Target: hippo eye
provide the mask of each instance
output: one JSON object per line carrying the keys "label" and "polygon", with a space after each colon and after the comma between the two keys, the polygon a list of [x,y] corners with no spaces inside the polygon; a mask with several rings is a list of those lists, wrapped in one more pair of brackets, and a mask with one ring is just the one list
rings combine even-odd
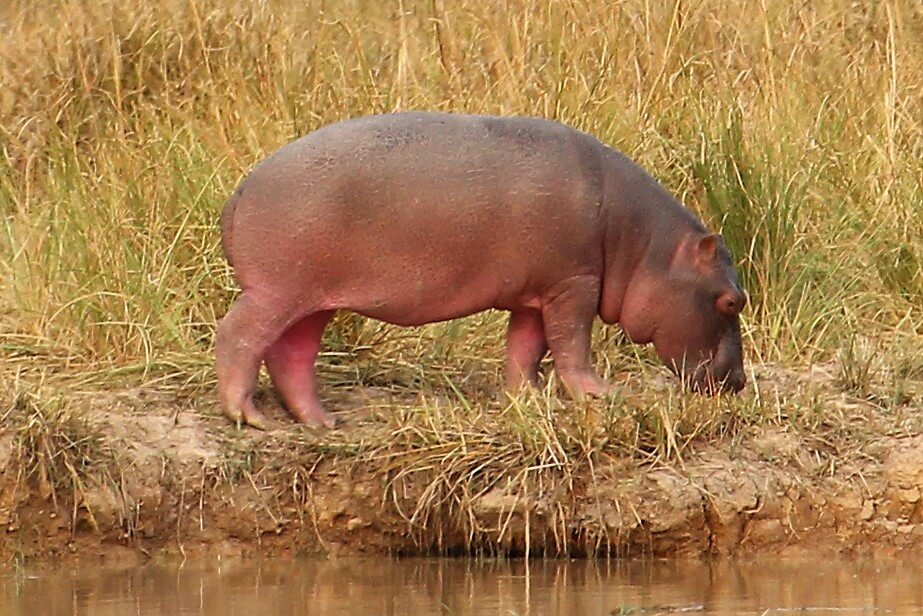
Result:
{"label": "hippo eye", "polygon": [[716,301],[716,307],[719,312],[732,316],[739,314],[743,308],[745,303],[745,296],[739,292],[726,292],[719,296]]}

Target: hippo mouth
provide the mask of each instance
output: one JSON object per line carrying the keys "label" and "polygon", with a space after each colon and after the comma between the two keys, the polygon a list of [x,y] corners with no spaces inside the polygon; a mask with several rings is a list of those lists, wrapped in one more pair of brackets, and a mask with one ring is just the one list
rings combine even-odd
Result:
{"label": "hippo mouth", "polygon": [[690,385],[692,390],[707,395],[714,395],[722,393],[736,394],[745,387],[747,380],[744,369],[741,339],[739,324],[735,321],[732,327],[725,331],[721,337],[717,346],[708,359],[701,362],[691,374]]}
{"label": "hippo mouth", "polygon": [[693,369],[679,367],[674,364],[667,364],[671,371],[680,378],[684,387],[693,392],[704,395],[714,395],[730,393],[735,394],[740,392],[745,386],[747,381],[742,364],[727,368],[723,367],[716,359],[708,359],[701,362]]}
{"label": "hippo mouth", "polygon": [[711,360],[701,363],[687,380],[687,386],[694,392],[706,395],[715,395],[723,393],[738,393],[745,387],[747,380],[742,366],[726,370],[715,370],[716,362]]}
{"label": "hippo mouth", "polygon": [[688,348],[684,349],[678,359],[669,346],[654,338],[655,349],[669,369],[679,377],[684,387],[696,393],[707,395],[715,395],[725,393],[735,394],[743,390],[747,383],[744,367],[742,347],[739,329],[736,323],[718,339],[718,344],[710,349],[697,352]]}

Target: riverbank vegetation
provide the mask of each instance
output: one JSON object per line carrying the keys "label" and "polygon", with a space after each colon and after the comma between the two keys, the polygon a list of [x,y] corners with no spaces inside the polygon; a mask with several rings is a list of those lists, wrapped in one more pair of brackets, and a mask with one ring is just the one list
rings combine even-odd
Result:
{"label": "riverbank vegetation", "polygon": [[[676,465],[704,445],[734,446],[754,430],[781,430],[809,440],[827,473],[880,438],[920,435],[923,399],[923,9],[909,2],[870,3],[707,0],[664,2],[415,1],[387,2],[179,0],[14,0],[0,15],[0,350],[2,356],[3,443],[11,452],[6,471],[16,482],[75,509],[89,481],[119,485],[120,446],[112,440],[112,413],[124,412],[126,426],[146,413],[201,419],[223,444],[219,476],[234,482],[268,468],[333,458],[371,464],[425,486],[407,518],[417,525],[447,505],[462,520],[475,496],[508,480],[540,491],[595,482],[598,467]],[[648,349],[630,346],[616,330],[598,327],[593,337],[596,366],[625,390],[608,400],[578,405],[560,395],[553,377],[536,393],[511,399],[499,393],[504,315],[489,313],[423,328],[400,329],[342,314],[330,325],[319,362],[323,396],[351,422],[342,431],[328,434],[284,423],[253,452],[232,444],[253,442],[224,423],[216,406],[212,360],[215,326],[236,294],[235,284],[220,249],[218,219],[223,204],[247,169],[279,146],[319,126],[348,116],[409,109],[545,116],[573,125],[628,153],[727,238],[752,301],[742,319],[751,386],[740,397],[706,399],[680,393]],[[275,405],[267,386],[261,402]]]}

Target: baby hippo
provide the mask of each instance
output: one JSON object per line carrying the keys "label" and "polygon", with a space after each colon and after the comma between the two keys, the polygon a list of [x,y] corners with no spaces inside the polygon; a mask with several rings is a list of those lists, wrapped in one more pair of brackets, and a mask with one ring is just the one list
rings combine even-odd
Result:
{"label": "baby hippo", "polygon": [[591,366],[590,337],[594,317],[619,326],[634,343],[652,343],[659,357],[697,392],[740,391],[745,383],[738,315],[746,302],[725,244],[638,165],[588,134],[546,119],[409,112],[364,117],[328,125],[285,146],[255,167],[226,204],[221,220],[223,248],[243,293],[217,327],[216,366],[222,411],[232,420],[263,429],[268,422],[251,400],[263,361],[289,413],[298,422],[333,427],[338,423],[319,402],[314,366],[323,330],[338,309],[409,327],[457,318],[493,308],[510,312],[506,346],[505,384],[513,390],[536,381],[539,362],[549,349],[560,380],[573,397],[604,395],[608,387]]}

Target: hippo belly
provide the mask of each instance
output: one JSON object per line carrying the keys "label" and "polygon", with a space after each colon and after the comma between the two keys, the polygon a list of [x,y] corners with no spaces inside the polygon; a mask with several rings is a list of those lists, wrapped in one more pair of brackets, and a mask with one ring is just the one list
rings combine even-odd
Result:
{"label": "hippo belly", "polygon": [[227,250],[243,290],[264,291],[278,298],[298,299],[317,310],[348,310],[397,325],[418,325],[467,315],[490,308],[539,307],[541,294],[559,281],[579,273],[601,272],[601,232],[595,220],[593,186],[579,173],[561,174],[573,160],[561,155],[536,160],[533,149],[487,147],[498,138],[476,125],[411,137],[413,126],[385,133],[371,132],[359,122],[353,131],[332,139],[320,130],[266,161],[251,174],[238,194]]}

